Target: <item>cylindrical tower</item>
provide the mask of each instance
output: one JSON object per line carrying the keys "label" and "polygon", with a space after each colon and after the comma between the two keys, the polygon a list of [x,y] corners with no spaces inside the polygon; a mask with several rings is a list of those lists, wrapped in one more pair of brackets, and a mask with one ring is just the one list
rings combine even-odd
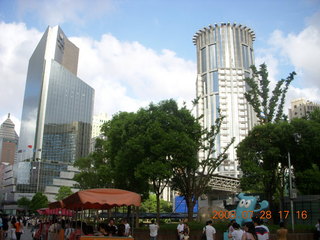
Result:
{"label": "cylindrical tower", "polygon": [[[197,109],[197,116],[203,116],[201,124],[207,128],[213,125],[218,115],[218,108],[225,118],[222,124],[220,134],[217,139],[215,148],[218,154],[235,136],[235,143],[228,150],[229,158],[218,168],[217,172],[222,175],[234,177],[239,177],[240,172],[237,161],[235,148],[240,141],[246,136],[256,121],[256,118],[251,107],[247,103],[244,94],[247,88],[244,79],[250,75],[250,66],[254,64],[253,43],[255,36],[254,32],[248,27],[236,24],[224,23],[211,25],[200,30],[194,35],[193,42],[196,46],[197,52],[197,72],[196,89],[199,102]],[[199,153],[200,160],[204,158],[204,152]]]}

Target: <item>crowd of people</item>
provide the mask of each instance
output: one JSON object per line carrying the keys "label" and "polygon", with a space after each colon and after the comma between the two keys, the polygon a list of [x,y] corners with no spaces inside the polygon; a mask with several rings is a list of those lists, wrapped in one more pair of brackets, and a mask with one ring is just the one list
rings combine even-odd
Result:
{"label": "crowd of people", "polygon": [[100,223],[96,226],[79,221],[74,221],[62,218],[55,218],[47,219],[32,217],[34,218],[27,218],[2,216],[0,219],[0,240],[20,240],[21,236],[24,232],[26,227],[31,233],[33,240],[78,240],[81,235],[92,236],[115,236],[128,237],[131,233],[131,229],[127,219],[122,219],[117,225],[114,219],[109,219],[109,221]]}

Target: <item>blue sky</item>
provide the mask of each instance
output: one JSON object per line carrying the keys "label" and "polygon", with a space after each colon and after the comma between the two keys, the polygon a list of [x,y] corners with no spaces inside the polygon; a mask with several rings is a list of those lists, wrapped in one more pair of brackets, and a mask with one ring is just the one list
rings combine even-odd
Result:
{"label": "blue sky", "polygon": [[210,0],[92,0],[0,0],[0,36],[0,80],[1,88],[0,105],[0,120],[3,120],[8,112],[12,113],[13,119],[19,125],[28,60],[41,36],[48,25],[53,26],[59,24],[68,37],[80,48],[79,77],[96,89],[95,112],[106,112],[111,115],[119,111],[132,111],[153,101],[170,98],[189,101],[195,97],[196,61],[195,47],[192,42],[192,37],[196,31],[211,24],[225,22],[235,22],[249,27],[254,30],[256,37],[254,47],[257,65],[265,61],[269,67],[270,79],[274,80],[287,77],[289,72],[296,71],[298,76],[288,93],[288,102],[294,98],[303,97],[319,102],[320,86],[319,76],[320,70],[316,67],[320,61],[320,0],[264,0],[256,1],[250,0],[218,1]]}

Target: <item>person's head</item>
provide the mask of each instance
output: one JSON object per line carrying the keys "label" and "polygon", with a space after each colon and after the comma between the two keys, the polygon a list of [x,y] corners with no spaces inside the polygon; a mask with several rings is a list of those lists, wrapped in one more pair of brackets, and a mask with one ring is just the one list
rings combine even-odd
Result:
{"label": "person's head", "polygon": [[260,218],[261,217],[255,216],[252,218],[252,220],[255,226],[263,224],[262,223],[262,222]]}
{"label": "person's head", "polygon": [[245,231],[252,234],[255,238],[256,240],[257,238],[257,236],[255,230],[255,224],[254,226],[253,222],[247,222],[246,224],[245,222],[244,229]]}
{"label": "person's head", "polygon": [[281,221],[279,224],[280,228],[285,228],[285,223]]}
{"label": "person's head", "polygon": [[237,223],[235,221],[232,225],[233,228],[235,229],[239,229],[240,227],[241,226]]}
{"label": "person's head", "polygon": [[212,225],[212,220],[210,220],[206,222],[208,223],[205,225]]}
{"label": "person's head", "polygon": [[154,224],[155,222],[155,220],[153,218],[151,221],[151,224]]}
{"label": "person's head", "polygon": [[109,221],[110,226],[111,225],[114,225],[114,219],[111,218]]}

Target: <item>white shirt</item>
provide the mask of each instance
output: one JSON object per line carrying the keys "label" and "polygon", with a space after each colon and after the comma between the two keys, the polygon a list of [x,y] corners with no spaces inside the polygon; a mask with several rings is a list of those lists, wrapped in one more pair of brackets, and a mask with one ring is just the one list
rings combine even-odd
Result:
{"label": "white shirt", "polygon": [[214,233],[215,235],[216,231],[214,227],[210,225],[207,225],[205,228],[207,240],[214,240],[213,235]]}
{"label": "white shirt", "polygon": [[256,232],[258,239],[259,240],[269,240],[269,232],[270,232],[268,228],[269,227],[267,227],[264,225],[259,225],[255,227]]}
{"label": "white shirt", "polygon": [[128,236],[130,232],[130,227],[129,223],[126,223],[125,226],[125,236]]}
{"label": "white shirt", "polygon": [[150,233],[150,237],[156,237],[158,233],[159,226],[156,224],[151,224],[149,225]]}
{"label": "white shirt", "polygon": [[232,239],[235,240],[241,240],[243,233],[244,232],[240,229],[236,229],[230,234],[232,235]]}
{"label": "white shirt", "polygon": [[184,224],[183,223],[181,224],[182,223],[178,224],[177,228],[178,232],[179,233],[184,231]]}

